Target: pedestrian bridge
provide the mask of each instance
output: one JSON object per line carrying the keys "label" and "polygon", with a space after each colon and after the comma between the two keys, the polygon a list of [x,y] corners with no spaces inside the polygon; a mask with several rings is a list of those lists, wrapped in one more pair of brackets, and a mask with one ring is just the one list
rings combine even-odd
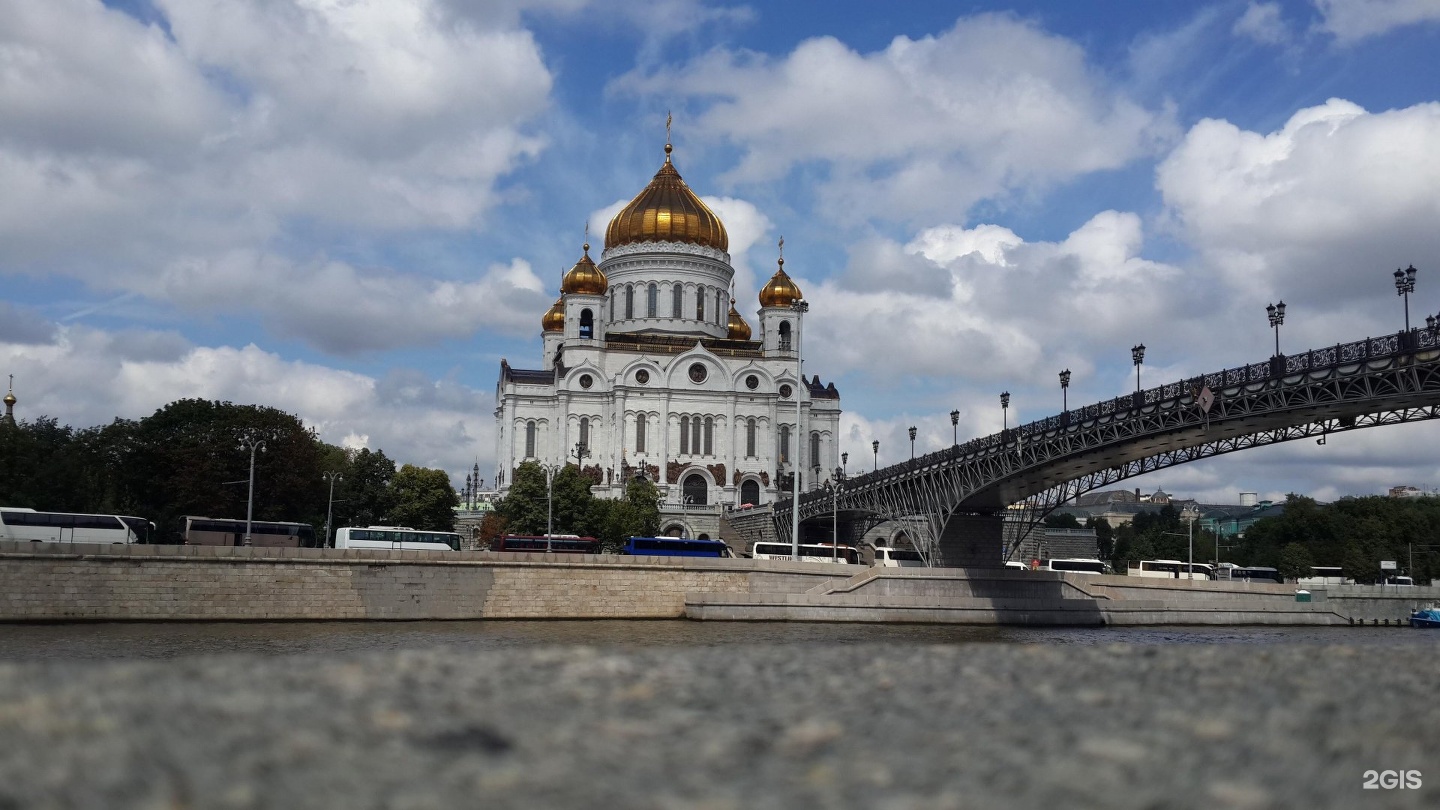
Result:
{"label": "pedestrian bridge", "polygon": [[[1013,504],[1026,504],[1023,534],[1063,503],[1083,493],[1156,470],[1242,450],[1309,437],[1323,444],[1330,433],[1440,418],[1440,327],[1430,327],[1316,349],[1198,376],[1078,408],[846,480],[834,491],[814,490],[799,497],[800,521],[833,516],[859,529],[888,520],[901,520],[929,534],[918,543],[940,567],[1001,565],[1001,532],[1005,511]],[[793,505],[788,499],[774,505],[778,536],[789,537]]]}

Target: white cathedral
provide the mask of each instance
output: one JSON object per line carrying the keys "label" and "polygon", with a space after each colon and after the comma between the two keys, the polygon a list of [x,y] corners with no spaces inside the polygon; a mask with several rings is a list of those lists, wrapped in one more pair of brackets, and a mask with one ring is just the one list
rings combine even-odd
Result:
{"label": "white cathedral", "polygon": [[620,498],[629,479],[642,474],[658,485],[662,495],[662,533],[695,537],[715,534],[721,509],[767,504],[788,496],[796,471],[803,491],[823,485],[838,468],[839,393],[816,376],[807,379],[799,368],[804,306],[799,288],[785,273],[782,253],[777,271],[759,293],[759,339],[735,308],[727,232],[718,217],[690,190],[672,163],[667,142],[665,161],[648,186],[610,221],[598,267],[588,249],[563,278],[559,298],[542,319],[543,356],[540,369],[516,369],[502,359],[497,389],[497,490],[507,492],[515,467],[528,460],[555,466],[577,463],[598,497]]}

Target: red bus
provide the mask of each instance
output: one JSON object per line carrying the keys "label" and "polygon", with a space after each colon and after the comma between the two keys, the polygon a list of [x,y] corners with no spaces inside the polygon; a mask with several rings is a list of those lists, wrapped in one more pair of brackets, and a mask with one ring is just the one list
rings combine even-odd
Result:
{"label": "red bus", "polygon": [[601,554],[601,545],[599,540],[593,537],[583,537],[576,535],[527,536],[522,535],[504,535],[493,539],[490,551],[511,551],[592,554]]}

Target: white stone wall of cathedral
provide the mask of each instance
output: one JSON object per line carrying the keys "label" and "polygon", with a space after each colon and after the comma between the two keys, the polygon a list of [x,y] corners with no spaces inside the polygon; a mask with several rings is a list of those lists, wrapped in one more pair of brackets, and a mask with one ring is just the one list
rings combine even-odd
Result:
{"label": "white stone wall of cathedral", "polygon": [[[621,332],[651,330],[669,333],[726,337],[728,329],[729,288],[734,272],[727,262],[705,255],[679,256],[656,253],[638,253],[603,260],[600,265],[610,282],[605,311],[608,329]],[[697,294],[704,295],[704,318],[698,316]],[[681,290],[680,311],[676,314],[674,292],[677,287]],[[655,286],[654,315],[651,314],[650,287]]]}

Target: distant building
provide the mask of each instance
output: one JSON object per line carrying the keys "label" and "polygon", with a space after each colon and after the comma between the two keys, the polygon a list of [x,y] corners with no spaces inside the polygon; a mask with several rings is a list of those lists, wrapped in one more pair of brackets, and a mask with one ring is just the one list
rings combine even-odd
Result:
{"label": "distant building", "polygon": [[1388,491],[1388,496],[1392,498],[1404,498],[1423,497],[1430,494],[1416,487],[1407,485],[1391,487]]}

